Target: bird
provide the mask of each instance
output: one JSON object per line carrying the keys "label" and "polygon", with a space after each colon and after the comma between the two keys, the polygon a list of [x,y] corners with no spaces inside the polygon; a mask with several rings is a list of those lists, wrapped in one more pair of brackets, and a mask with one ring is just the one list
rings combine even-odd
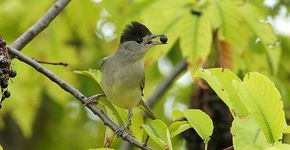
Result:
{"label": "bird", "polygon": [[[100,85],[104,93],[105,94],[99,94],[89,97],[85,104],[90,103],[93,101],[97,101],[100,97],[105,97],[111,102],[117,106],[128,110],[128,118],[126,122],[122,127],[118,128],[115,133],[120,136],[129,125],[133,114],[133,109],[138,106],[152,119],[156,119],[157,118],[154,114],[146,104],[142,98],[144,94],[143,95],[143,90],[145,86],[145,78],[143,58],[147,51],[153,46],[166,44],[167,40],[167,36],[159,34],[152,34],[150,30],[144,25],[137,21],[133,21],[125,27],[122,34],[121,34],[119,47],[113,55],[104,58],[100,63],[101,79]],[[161,43],[155,39],[160,38]]]}

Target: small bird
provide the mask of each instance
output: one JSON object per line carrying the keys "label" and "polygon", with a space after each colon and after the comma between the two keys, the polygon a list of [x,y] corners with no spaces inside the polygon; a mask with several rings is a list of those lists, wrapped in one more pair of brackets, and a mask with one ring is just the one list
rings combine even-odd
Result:
{"label": "small bird", "polygon": [[[95,101],[101,97],[105,97],[114,104],[120,107],[128,110],[128,118],[126,123],[114,133],[118,134],[116,135],[121,135],[130,123],[133,113],[132,114],[133,109],[139,105],[144,112],[152,119],[156,119],[156,117],[150,109],[142,99],[144,86],[145,86],[145,76],[144,69],[143,58],[145,54],[152,46],[166,44],[168,38],[164,35],[158,35],[152,34],[148,28],[144,25],[135,21],[130,24],[124,29],[120,39],[120,43],[119,47],[114,55],[104,58],[101,62],[100,68],[101,72],[101,87],[105,94],[98,94],[88,98],[87,102],[85,104]],[[161,42],[154,40],[159,37]]]}

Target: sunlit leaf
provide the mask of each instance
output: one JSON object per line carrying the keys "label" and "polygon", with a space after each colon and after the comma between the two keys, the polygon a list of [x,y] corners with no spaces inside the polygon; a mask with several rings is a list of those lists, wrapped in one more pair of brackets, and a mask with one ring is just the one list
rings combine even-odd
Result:
{"label": "sunlit leaf", "polygon": [[266,147],[270,145],[271,144],[268,144],[264,134],[263,133],[257,123],[253,118],[249,117],[242,117],[244,118],[235,117],[233,123],[232,122],[231,132],[233,136],[233,143],[234,149],[239,150],[247,149],[256,150],[261,150]]}
{"label": "sunlit leaf", "polygon": [[285,133],[290,134],[290,126],[286,126],[288,127],[284,128],[283,133]]}
{"label": "sunlit leaf", "polygon": [[209,20],[207,15],[197,16],[189,13],[184,15],[181,21],[182,27],[185,32],[181,32],[180,35],[180,45],[183,56],[186,58],[189,63],[189,67],[192,74],[198,68],[196,67],[201,67],[205,62],[210,51],[212,39],[212,34]]}
{"label": "sunlit leaf", "polygon": [[[244,17],[247,24],[250,28],[257,36],[257,38],[259,38],[263,44],[265,48],[272,66],[274,73],[276,73],[278,69],[279,62],[280,62],[281,49],[278,45],[277,47],[278,42],[279,42],[277,37],[275,34],[271,25],[266,18],[267,16],[262,14],[257,7],[254,6],[247,3],[239,8],[240,12]],[[273,48],[270,47],[275,47]]]}
{"label": "sunlit leaf", "polygon": [[274,146],[263,149],[265,150],[289,150],[290,149],[290,145],[288,144],[277,143],[275,144],[274,145]]}
{"label": "sunlit leaf", "polygon": [[143,118],[142,111],[140,109],[136,108],[135,110],[134,108],[133,114],[133,118],[132,116],[131,122],[130,129],[132,133],[132,136],[136,138],[138,141],[142,141],[143,133],[144,129],[143,131]]}
{"label": "sunlit leaf", "polygon": [[187,122],[189,121],[176,121],[172,123],[169,127],[169,129],[171,137],[172,138],[181,133],[190,128],[192,128],[192,126]]}
{"label": "sunlit leaf", "polygon": [[[167,0],[160,0],[156,1],[152,1],[150,5],[143,10],[142,13],[141,17],[144,22],[150,29],[153,33],[158,34],[164,34],[168,36],[168,41],[166,45],[162,45],[154,47],[149,51],[145,58],[145,64],[150,63],[156,61],[161,55],[165,55],[171,48],[178,38],[180,33],[180,28],[179,23],[183,13],[184,13],[184,6],[186,1],[183,0],[173,1],[168,2]],[[158,15],[158,19],[153,19],[151,18],[156,18]],[[156,17],[156,12],[158,12],[158,14]],[[160,11],[160,8],[162,8],[162,11]]]}
{"label": "sunlit leaf", "polygon": [[207,82],[210,86],[225,103],[229,108],[233,115],[234,116],[241,116],[249,114],[246,108],[237,94],[232,84],[233,81],[240,82],[241,82],[240,78],[239,78],[229,70],[224,68],[203,69],[201,68],[195,72],[194,77],[199,77],[207,81]]}
{"label": "sunlit leaf", "polygon": [[92,78],[93,79],[100,85],[101,78],[101,74],[100,70],[89,69],[88,71],[78,71],[76,70],[72,72],[83,75],[85,75]]}
{"label": "sunlit leaf", "polygon": [[183,111],[182,111],[178,109],[174,109],[172,112],[172,116],[174,121],[181,118],[182,117],[184,117],[184,115]]}
{"label": "sunlit leaf", "polygon": [[250,114],[255,120],[265,135],[266,138],[269,143],[274,143],[279,141],[282,137],[283,130],[286,126],[285,115],[283,109],[283,105],[280,93],[279,92],[272,81],[271,81],[266,77],[260,74],[255,72],[251,72],[244,77],[243,82],[233,82],[234,87],[236,91],[242,100],[249,111]]}
{"label": "sunlit leaf", "polygon": [[188,109],[183,111],[176,109],[175,109],[172,114],[175,119],[178,117],[185,117],[190,125],[195,129],[198,134],[204,141],[206,144],[210,139],[211,134],[212,136],[213,128],[213,123],[209,116],[205,113],[200,110],[196,109]]}
{"label": "sunlit leaf", "polygon": [[167,125],[160,120],[159,119],[155,119],[157,120],[153,120],[150,124],[144,124],[143,126],[146,132],[152,140],[156,143],[163,149],[167,149],[172,150],[171,140],[170,137],[170,133],[167,127]]}

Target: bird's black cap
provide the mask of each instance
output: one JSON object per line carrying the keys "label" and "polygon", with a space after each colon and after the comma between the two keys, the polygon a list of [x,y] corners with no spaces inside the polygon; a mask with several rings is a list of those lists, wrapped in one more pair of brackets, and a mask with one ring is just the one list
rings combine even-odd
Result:
{"label": "bird's black cap", "polygon": [[128,25],[127,26],[123,31],[122,35],[121,36],[120,43],[123,43],[127,41],[139,41],[143,39],[143,37],[147,36],[148,35],[152,35],[152,34],[148,28],[144,25],[136,21],[132,21],[134,22],[130,22],[132,23]]}

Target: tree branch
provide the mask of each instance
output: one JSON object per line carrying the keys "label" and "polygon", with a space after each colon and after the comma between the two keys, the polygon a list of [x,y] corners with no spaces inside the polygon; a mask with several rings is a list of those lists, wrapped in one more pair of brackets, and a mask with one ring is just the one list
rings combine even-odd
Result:
{"label": "tree branch", "polygon": [[49,25],[54,19],[66,6],[71,0],[57,0],[53,5],[46,13],[46,14],[41,18],[32,26],[16,40],[15,39],[14,43],[10,46],[18,50],[20,50],[26,45],[35,37],[46,28],[49,26]]}
{"label": "tree branch", "polygon": [[[83,94],[73,87],[60,78],[48,69],[44,67],[40,64],[34,60],[26,56],[20,52],[16,49],[11,47],[8,47],[9,53],[19,60],[29,65],[39,72],[47,77],[53,82],[57,84],[63,89],[72,95],[76,98],[83,104],[85,103],[87,99]],[[89,103],[86,107],[89,109],[103,121],[105,125],[109,126],[113,131],[115,131],[119,128],[112,120],[108,118],[106,114],[104,114],[102,110],[98,109],[95,105]],[[124,140],[142,149],[146,150],[150,150],[152,149],[144,145],[144,144],[138,141],[126,132],[124,132],[120,137]]]}
{"label": "tree branch", "polygon": [[162,81],[156,89],[154,93],[148,101],[147,104],[151,109],[155,104],[164,94],[176,78],[181,72],[185,70],[188,64],[187,63],[185,59],[179,62],[179,63],[174,69],[167,77],[167,78]]}

